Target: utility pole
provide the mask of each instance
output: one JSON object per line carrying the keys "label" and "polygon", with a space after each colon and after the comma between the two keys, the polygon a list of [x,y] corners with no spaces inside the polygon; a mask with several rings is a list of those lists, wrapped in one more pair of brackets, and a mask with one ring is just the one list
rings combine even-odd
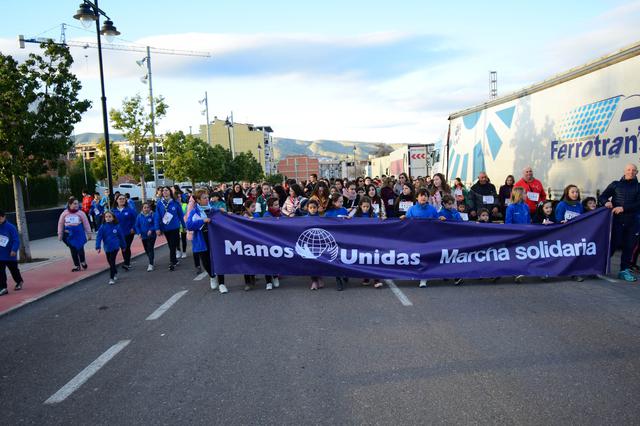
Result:
{"label": "utility pole", "polygon": [[235,159],[235,145],[234,138],[235,140],[234,130],[234,126],[233,111],[231,111],[230,120],[230,126],[231,130],[230,135],[230,145],[231,149],[232,159]]}
{"label": "utility pole", "polygon": [[[150,46],[147,46],[146,49],[147,56],[141,61],[137,61],[138,65],[142,66],[142,62],[146,62],[147,66],[147,81],[149,89],[150,119],[151,117],[151,131],[153,151],[153,159],[154,181],[154,187],[157,188],[158,186],[157,154],[157,150],[155,128],[155,114],[153,93],[152,76],[151,59],[150,50]],[[146,158],[146,152],[145,155]]]}
{"label": "utility pole", "polygon": [[205,106],[205,110],[203,111],[202,111],[206,116],[207,138],[207,143],[211,146],[210,126],[209,115],[208,98],[208,94],[206,90],[205,92],[205,96],[202,100],[198,101]]}

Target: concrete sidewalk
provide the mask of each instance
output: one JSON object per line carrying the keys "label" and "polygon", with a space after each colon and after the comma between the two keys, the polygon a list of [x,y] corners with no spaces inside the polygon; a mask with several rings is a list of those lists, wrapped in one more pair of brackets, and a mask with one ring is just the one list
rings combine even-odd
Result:
{"label": "concrete sidewalk", "polygon": [[[101,273],[109,269],[104,253],[98,254],[95,250],[95,234],[92,234],[92,240],[85,245],[86,260],[89,269],[77,272],[71,272],[73,265],[68,248],[55,237],[38,240],[31,242],[32,258],[47,259],[42,261],[19,265],[24,282],[23,290],[13,291],[14,282],[8,273],[8,286],[9,294],[0,297],[0,316],[4,315],[26,305],[63,289],[87,278]],[[145,254],[140,238],[136,236],[131,248],[132,258]],[[162,236],[156,240],[156,249],[166,244],[166,239]],[[144,262],[140,260],[138,268],[147,267],[146,256]],[[117,262],[121,263],[122,258],[119,253]]]}

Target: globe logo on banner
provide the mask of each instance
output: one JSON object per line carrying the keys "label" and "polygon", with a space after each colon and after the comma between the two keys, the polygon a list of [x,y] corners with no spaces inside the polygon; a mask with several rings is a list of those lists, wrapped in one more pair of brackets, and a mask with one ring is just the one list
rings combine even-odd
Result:
{"label": "globe logo on banner", "polygon": [[329,261],[333,261],[338,257],[339,248],[335,239],[330,233],[323,229],[319,228],[311,228],[304,231],[298,238],[295,247],[296,253],[305,259],[317,259],[326,253],[329,257]]}

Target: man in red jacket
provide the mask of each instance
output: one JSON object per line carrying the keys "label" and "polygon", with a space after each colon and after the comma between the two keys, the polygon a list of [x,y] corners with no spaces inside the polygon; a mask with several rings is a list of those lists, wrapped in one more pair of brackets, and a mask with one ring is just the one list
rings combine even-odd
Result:
{"label": "man in red jacket", "polygon": [[546,194],[542,184],[539,180],[534,178],[531,166],[528,166],[523,169],[523,177],[513,186],[523,188],[525,193],[525,201],[529,208],[532,218],[535,213],[538,204],[546,200]]}

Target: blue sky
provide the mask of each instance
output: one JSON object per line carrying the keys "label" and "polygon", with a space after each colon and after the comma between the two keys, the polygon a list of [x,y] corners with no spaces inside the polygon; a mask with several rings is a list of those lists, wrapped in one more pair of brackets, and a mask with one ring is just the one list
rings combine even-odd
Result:
{"label": "blue sky", "polygon": [[[154,92],[165,96],[171,109],[160,125],[160,131],[187,130],[205,122],[198,101],[208,91],[211,116],[225,117],[232,109],[237,121],[272,125],[276,136],[304,139],[330,139],[395,142],[432,142],[446,131],[448,114],[487,100],[489,70],[498,70],[498,92],[504,94],[640,40],[640,2],[606,0],[514,2],[352,1],[295,2],[291,1],[200,2],[194,1],[103,1],[99,3],[122,33],[119,43],[211,52],[212,58],[153,55]],[[82,29],[72,17],[80,1],[40,1],[31,2],[29,10],[16,2],[3,6],[3,25],[0,29],[0,51],[20,58],[39,49],[34,45],[24,50],[18,50],[15,35],[59,37],[61,22],[71,24],[66,37],[71,40],[94,40],[95,35]],[[108,106],[117,108],[125,97],[147,92],[138,79],[144,74],[135,63],[143,54],[105,50]],[[76,60],[75,71],[83,83],[83,96],[93,101],[93,107],[77,126],[77,132],[102,131],[96,50],[71,49]]]}

